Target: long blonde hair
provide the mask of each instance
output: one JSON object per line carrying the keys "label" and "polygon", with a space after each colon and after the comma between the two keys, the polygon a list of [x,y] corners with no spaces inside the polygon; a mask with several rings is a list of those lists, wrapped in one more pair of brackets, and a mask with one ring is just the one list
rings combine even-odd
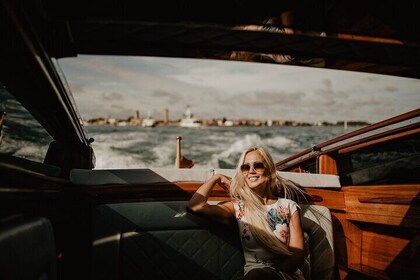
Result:
{"label": "long blonde hair", "polygon": [[277,238],[272,231],[267,221],[267,215],[263,201],[260,196],[255,193],[248,185],[241,170],[241,165],[244,163],[245,157],[249,152],[256,151],[263,157],[265,166],[265,176],[270,176],[265,192],[266,197],[281,196],[299,202],[300,197],[306,197],[304,192],[299,186],[292,182],[281,177],[277,174],[274,163],[270,154],[263,147],[251,147],[243,152],[238,162],[235,174],[232,179],[230,187],[230,194],[233,200],[240,201],[243,203],[247,221],[251,232],[257,242],[273,253],[285,255],[290,255],[291,253],[286,245]]}

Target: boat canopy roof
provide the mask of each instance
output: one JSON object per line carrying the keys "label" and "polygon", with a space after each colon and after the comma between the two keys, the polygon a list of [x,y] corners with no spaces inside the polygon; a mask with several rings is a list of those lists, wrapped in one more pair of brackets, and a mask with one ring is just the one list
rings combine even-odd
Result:
{"label": "boat canopy roof", "polygon": [[[94,1],[68,0],[61,1],[47,0],[31,1],[25,0],[17,1],[3,0],[8,8],[14,10],[28,21],[48,55],[57,58],[73,56],[81,54],[122,55],[140,55],[228,59],[233,58],[228,55],[231,51],[242,51],[258,53],[285,54],[306,59],[321,58],[327,62],[321,65],[327,68],[386,74],[410,77],[419,77],[420,53],[420,18],[414,12],[420,10],[420,5],[415,1],[402,0],[396,1],[337,1],[315,0],[281,1],[263,0],[259,1],[239,0],[192,1],[194,0],[175,1],[93,0]],[[239,27],[262,24],[292,28],[295,33],[271,32],[274,28],[256,29]],[[279,19],[281,14],[288,11],[292,14],[292,23],[281,23]],[[317,67],[317,64],[303,64],[301,60],[294,63]],[[248,56],[239,59],[246,60],[253,59]]]}

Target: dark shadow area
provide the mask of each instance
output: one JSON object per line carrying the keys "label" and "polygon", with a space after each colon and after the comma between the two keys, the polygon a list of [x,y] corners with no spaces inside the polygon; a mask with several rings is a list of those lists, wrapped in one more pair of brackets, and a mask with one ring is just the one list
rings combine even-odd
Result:
{"label": "dark shadow area", "polygon": [[420,279],[420,269],[418,261],[420,260],[420,190],[416,196],[411,199],[410,207],[407,212],[401,223],[404,227],[390,228],[385,231],[381,231],[382,234],[386,233],[390,235],[409,240],[409,242],[405,247],[395,258],[385,270],[392,279]]}
{"label": "dark shadow area", "polygon": [[54,233],[50,221],[43,217],[29,217],[16,215],[0,220],[0,279],[56,279],[56,265]]}
{"label": "dark shadow area", "polygon": [[302,228],[309,236],[310,259],[311,263],[310,267],[311,269],[311,279],[335,279],[336,275],[336,268],[334,252],[334,241],[331,217],[328,208],[321,206],[305,205],[301,205],[301,214]]}
{"label": "dark shadow area", "polygon": [[339,274],[339,265],[343,265],[347,267],[348,265],[348,256],[347,249],[346,238],[343,226],[342,227],[341,221],[332,214],[331,216],[332,218],[334,237],[334,249],[335,247],[334,253],[336,262],[335,267],[335,279],[340,279]]}
{"label": "dark shadow area", "polygon": [[243,274],[242,268],[244,263],[237,227],[221,225],[198,217],[187,212],[186,207],[186,202],[147,202],[143,203],[128,203],[98,206],[94,211],[93,270],[93,279],[111,279],[117,276],[123,279],[132,279],[140,277],[147,279],[234,279]]}

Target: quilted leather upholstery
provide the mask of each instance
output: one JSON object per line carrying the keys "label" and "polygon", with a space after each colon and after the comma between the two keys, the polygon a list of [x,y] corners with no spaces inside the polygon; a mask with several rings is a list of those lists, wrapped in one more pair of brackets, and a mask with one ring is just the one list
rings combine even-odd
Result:
{"label": "quilted leather upholstery", "polygon": [[220,225],[198,217],[186,211],[186,202],[149,202],[145,203],[130,203],[98,206],[94,212],[93,279],[235,279],[242,275],[244,261],[236,227]]}
{"label": "quilted leather upholstery", "polygon": [[[100,205],[94,210],[93,217],[94,226],[93,233],[93,264],[92,279],[236,279],[242,275],[244,261],[238,232],[236,226],[226,226],[215,223],[186,211],[187,202],[149,202]],[[310,255],[307,259],[304,268],[304,274],[313,279],[333,279],[334,273],[334,259],[331,218],[328,208],[320,206],[302,205],[302,225],[308,237]]]}

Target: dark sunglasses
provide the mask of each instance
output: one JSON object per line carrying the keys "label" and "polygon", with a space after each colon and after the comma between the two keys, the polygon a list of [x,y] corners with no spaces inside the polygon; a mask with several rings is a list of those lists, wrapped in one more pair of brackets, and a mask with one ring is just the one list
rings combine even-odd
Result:
{"label": "dark sunglasses", "polygon": [[249,163],[241,165],[241,171],[245,173],[245,172],[249,172],[251,169],[251,165],[255,171],[258,172],[263,172],[265,170],[265,166],[263,162],[255,162],[250,164]]}

